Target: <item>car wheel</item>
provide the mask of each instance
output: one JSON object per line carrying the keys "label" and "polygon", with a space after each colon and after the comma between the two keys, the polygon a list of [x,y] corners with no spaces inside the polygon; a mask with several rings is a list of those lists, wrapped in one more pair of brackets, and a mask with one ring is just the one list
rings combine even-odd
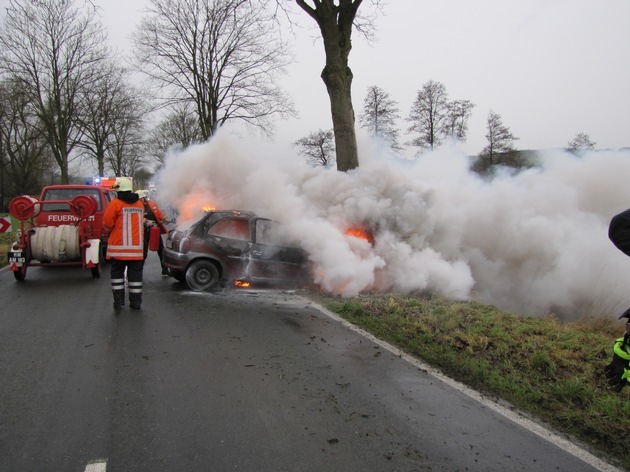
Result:
{"label": "car wheel", "polygon": [[202,291],[209,290],[218,286],[219,284],[219,272],[216,266],[212,262],[205,260],[200,260],[192,263],[188,268],[186,272],[186,282],[189,288],[194,291]]}

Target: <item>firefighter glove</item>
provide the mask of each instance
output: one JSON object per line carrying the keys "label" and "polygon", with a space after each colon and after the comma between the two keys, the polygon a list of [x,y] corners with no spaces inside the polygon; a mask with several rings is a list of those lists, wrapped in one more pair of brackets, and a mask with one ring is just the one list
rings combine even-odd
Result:
{"label": "firefighter glove", "polygon": [[609,380],[609,385],[614,386],[616,391],[620,392],[630,379],[630,370],[629,372],[630,356],[624,342],[624,338],[620,338],[615,341],[613,348],[613,359],[604,369],[606,376]]}

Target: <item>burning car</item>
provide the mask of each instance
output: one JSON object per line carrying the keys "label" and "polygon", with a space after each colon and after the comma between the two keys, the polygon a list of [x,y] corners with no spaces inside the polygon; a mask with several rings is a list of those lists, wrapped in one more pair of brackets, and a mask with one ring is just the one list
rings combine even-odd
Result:
{"label": "burning car", "polygon": [[261,283],[303,285],[308,284],[311,280],[310,264],[306,252],[283,241],[286,234],[281,223],[244,211],[209,211],[186,230],[174,230],[170,232],[165,242],[163,262],[172,277],[187,284],[191,290],[200,291],[215,289],[226,284],[245,285],[252,283]]}

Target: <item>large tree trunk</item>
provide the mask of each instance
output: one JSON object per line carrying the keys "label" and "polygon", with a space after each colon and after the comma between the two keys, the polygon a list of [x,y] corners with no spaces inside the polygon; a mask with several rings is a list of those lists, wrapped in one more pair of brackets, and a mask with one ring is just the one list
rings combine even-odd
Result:
{"label": "large tree trunk", "polygon": [[351,96],[352,73],[348,65],[348,58],[351,48],[351,34],[354,19],[362,0],[339,0],[338,7],[333,0],[313,0],[314,8],[306,4],[304,0],[296,0],[297,4],[316,21],[321,31],[326,57],[326,64],[321,75],[326,86],[330,100],[333,125],[335,137],[337,164],[337,170],[342,171],[351,170],[359,166],[355,129],[355,118]]}
{"label": "large tree trunk", "polygon": [[355,130],[355,118],[351,96],[351,84],[353,76],[349,67],[342,67],[332,68],[327,66],[323,69],[321,77],[326,85],[331,105],[331,110],[335,140],[337,161],[337,169],[340,171],[347,171],[355,168],[359,166],[357,144]]}

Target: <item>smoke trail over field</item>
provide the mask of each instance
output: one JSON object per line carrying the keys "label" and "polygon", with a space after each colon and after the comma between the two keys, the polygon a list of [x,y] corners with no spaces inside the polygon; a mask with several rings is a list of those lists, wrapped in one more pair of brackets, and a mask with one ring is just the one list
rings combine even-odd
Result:
{"label": "smoke trail over field", "polygon": [[[180,154],[169,156],[159,181],[160,197],[185,213],[206,204],[218,208],[251,210],[288,224],[289,235],[307,251],[316,265],[318,282],[325,290],[351,297],[365,290],[398,291],[433,291],[455,299],[475,299],[523,314],[545,314],[551,311],[573,318],[586,315],[615,315],[630,302],[630,261],[609,242],[606,229],[612,216],[630,206],[630,151],[593,152],[578,158],[561,150],[542,156],[541,168],[527,170],[515,176],[503,175],[488,183],[469,171],[467,157],[455,148],[445,148],[411,162],[382,154],[367,141],[360,145],[360,168],[348,174],[309,166],[291,150],[266,149],[220,133],[209,143],[189,148]],[[375,244],[345,234],[348,227],[365,226],[373,232]]]}

